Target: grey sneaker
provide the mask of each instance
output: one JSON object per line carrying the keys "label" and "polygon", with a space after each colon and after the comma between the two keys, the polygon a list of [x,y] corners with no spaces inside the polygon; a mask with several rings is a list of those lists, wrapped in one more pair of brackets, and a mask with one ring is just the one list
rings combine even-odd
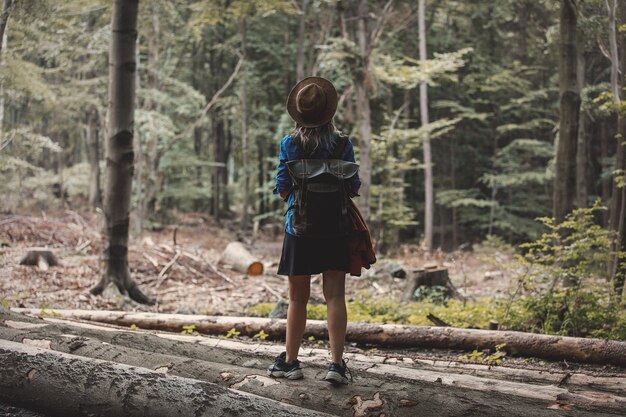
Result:
{"label": "grey sneaker", "polygon": [[303,378],[303,373],[300,367],[300,361],[297,359],[289,363],[286,362],[286,352],[282,352],[276,359],[272,365],[268,367],[267,372],[268,376],[279,378],[285,378],[293,380],[299,379]]}
{"label": "grey sneaker", "polygon": [[[329,369],[325,378],[323,379],[336,386],[339,385],[345,385],[352,381],[353,381],[352,375],[346,364],[345,360],[342,360],[342,364],[334,363],[330,363]],[[346,371],[350,376],[350,381],[346,375]]]}

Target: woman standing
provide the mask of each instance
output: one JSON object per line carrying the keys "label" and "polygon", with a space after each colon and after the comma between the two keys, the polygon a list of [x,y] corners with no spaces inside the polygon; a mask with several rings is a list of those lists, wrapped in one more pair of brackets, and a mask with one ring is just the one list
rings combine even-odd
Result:
{"label": "woman standing", "polygon": [[289,287],[289,304],[287,318],[286,349],[267,370],[269,376],[299,379],[304,377],[297,358],[305,328],[311,275],[321,273],[323,278],[323,292],[327,306],[328,328],[332,361],[325,379],[334,384],[347,384],[346,367],[343,355],[347,323],[347,316],[345,300],[345,278],[350,269],[350,256],[348,244],[349,222],[347,211],[350,197],[356,196],[360,186],[352,143],[336,129],[332,121],[337,107],[337,93],[331,82],[319,77],[308,77],[295,85],[288,96],[287,110],[296,124],[294,131],[282,139],[275,190],[288,203],[286,217],[285,234],[278,274],[288,275]]}

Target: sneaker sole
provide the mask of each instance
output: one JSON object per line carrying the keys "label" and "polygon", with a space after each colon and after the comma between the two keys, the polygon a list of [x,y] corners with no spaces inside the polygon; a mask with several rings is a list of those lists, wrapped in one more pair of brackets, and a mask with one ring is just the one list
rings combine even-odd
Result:
{"label": "sneaker sole", "polygon": [[334,385],[347,385],[348,383],[348,378],[343,376],[339,373],[334,371],[329,371],[324,379],[328,382]]}
{"label": "sneaker sole", "polygon": [[284,371],[272,371],[268,370],[267,375],[272,377],[279,378],[284,378],[292,380],[302,379],[304,375],[301,369],[297,369],[295,370],[286,372]]}

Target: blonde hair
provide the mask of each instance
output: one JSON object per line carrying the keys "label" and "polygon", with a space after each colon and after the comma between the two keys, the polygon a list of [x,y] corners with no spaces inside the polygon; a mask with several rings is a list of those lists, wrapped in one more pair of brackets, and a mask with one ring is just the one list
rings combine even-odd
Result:
{"label": "blonde hair", "polygon": [[292,134],[294,140],[305,152],[309,156],[315,152],[320,147],[328,149],[332,149],[337,137],[342,134],[341,133],[331,120],[329,123],[315,128],[309,128],[296,124],[296,125]]}

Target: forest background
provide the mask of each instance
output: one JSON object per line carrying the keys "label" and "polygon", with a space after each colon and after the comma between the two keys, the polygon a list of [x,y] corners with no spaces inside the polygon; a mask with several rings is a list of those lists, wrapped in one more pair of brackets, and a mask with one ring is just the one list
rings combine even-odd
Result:
{"label": "forest background", "polygon": [[[626,8],[615,0],[378,1],[374,0],[200,0],[140,1],[137,44],[137,93],[134,128],[135,158],[131,227],[137,232],[174,221],[176,212],[206,212],[218,222],[236,222],[242,231],[254,229],[281,230],[284,205],[272,192],[280,139],[294,127],[285,110],[286,95],[296,81],[313,73],[333,80],[341,97],[335,123],[354,141],[364,183],[359,202],[381,254],[403,242],[420,242],[428,249],[455,250],[487,239],[498,244],[519,245],[520,261],[526,266],[515,293],[541,294],[527,300],[526,311],[546,307],[542,319],[523,317],[526,328],[624,338],[623,279],[624,204],[622,132],[626,126],[622,101],[626,60]],[[108,47],[111,35],[111,3],[102,1],[3,0],[0,64],[0,160],[2,213],[29,213],[59,207],[101,206],[107,118]],[[418,36],[418,3],[424,4],[423,36]]]}

